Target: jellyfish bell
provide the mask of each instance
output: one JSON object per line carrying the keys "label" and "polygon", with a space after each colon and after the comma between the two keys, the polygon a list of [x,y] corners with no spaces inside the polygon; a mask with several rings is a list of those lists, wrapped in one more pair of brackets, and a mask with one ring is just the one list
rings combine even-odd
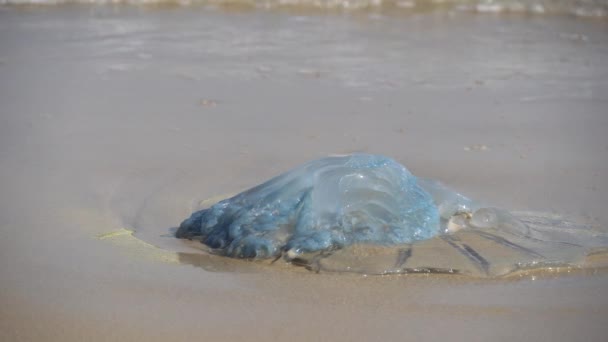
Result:
{"label": "jellyfish bell", "polygon": [[439,234],[440,216],[431,196],[417,183],[417,179],[403,166],[389,158],[375,155],[357,154],[353,155],[329,157],[310,162],[203,210],[196,212],[181,224],[175,236],[183,238],[199,237],[202,242],[223,255],[240,258],[272,258],[285,251],[297,254],[340,248],[357,243],[369,243],[383,245],[391,245],[427,239]]}

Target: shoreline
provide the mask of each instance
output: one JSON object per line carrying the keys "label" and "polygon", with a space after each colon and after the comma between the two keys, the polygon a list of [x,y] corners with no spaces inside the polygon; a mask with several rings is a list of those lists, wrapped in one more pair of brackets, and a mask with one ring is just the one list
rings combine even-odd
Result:
{"label": "shoreline", "polygon": [[96,9],[105,10],[109,8],[118,9],[138,9],[146,11],[167,10],[177,10],[186,8],[197,11],[214,11],[237,14],[263,12],[279,13],[286,15],[345,16],[360,17],[371,16],[406,17],[418,15],[443,15],[447,16],[462,15],[499,16],[529,18],[550,16],[588,20],[597,20],[604,22],[608,17],[608,4],[591,4],[583,2],[578,3],[574,0],[569,5],[567,0],[558,4],[528,3],[524,0],[488,2],[472,0],[468,3],[456,1],[451,2],[415,1],[395,1],[381,2],[362,0],[359,6],[356,1],[332,2],[312,2],[305,0],[300,2],[286,3],[279,1],[262,1],[258,3],[247,0],[221,0],[217,1],[197,0],[122,0],[111,2],[104,0],[93,2],[86,0],[51,0],[47,2],[36,0],[4,0],[0,0],[0,8],[30,10],[55,8]]}

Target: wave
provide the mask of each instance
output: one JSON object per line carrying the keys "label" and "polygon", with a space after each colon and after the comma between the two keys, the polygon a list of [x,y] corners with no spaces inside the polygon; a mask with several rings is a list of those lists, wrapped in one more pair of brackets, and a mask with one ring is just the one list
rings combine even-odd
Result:
{"label": "wave", "polygon": [[72,4],[93,4],[106,5],[111,4],[148,5],[170,5],[187,6],[192,5],[222,7],[237,7],[257,9],[302,9],[325,10],[358,11],[373,10],[371,11],[397,10],[414,12],[435,11],[461,11],[485,13],[565,14],[586,17],[594,17],[603,18],[608,16],[608,0],[0,0],[0,5],[49,5]]}

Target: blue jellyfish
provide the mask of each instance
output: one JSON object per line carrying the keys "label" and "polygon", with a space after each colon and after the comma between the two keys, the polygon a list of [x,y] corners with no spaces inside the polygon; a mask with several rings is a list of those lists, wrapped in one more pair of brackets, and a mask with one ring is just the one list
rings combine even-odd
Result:
{"label": "blue jellyfish", "polygon": [[[446,201],[448,209],[438,207],[430,194],[406,168],[392,159],[383,156],[366,154],[340,155],[312,161],[276,177],[262,184],[193,214],[181,224],[176,234],[179,238],[197,238],[220,254],[238,258],[273,258],[287,252],[290,256],[327,250],[333,250],[360,243],[379,245],[394,245],[428,239],[440,233],[440,211],[450,212],[448,216],[457,210],[468,205],[467,198],[453,197],[452,202]],[[436,192],[444,193],[439,184],[424,180],[423,185]]]}
{"label": "blue jellyfish", "polygon": [[[549,213],[515,212],[481,206],[437,181],[416,178],[402,165],[384,156],[364,154],[328,157],[310,162],[276,177],[262,184],[193,214],[181,224],[175,235],[179,238],[198,239],[218,254],[235,258],[266,259],[284,256],[287,261],[318,271],[375,274],[416,273],[459,273],[483,277],[504,275],[518,271],[548,267],[603,267],[608,264],[608,233],[598,230],[587,224]],[[591,263],[586,257],[591,255],[598,259]]]}

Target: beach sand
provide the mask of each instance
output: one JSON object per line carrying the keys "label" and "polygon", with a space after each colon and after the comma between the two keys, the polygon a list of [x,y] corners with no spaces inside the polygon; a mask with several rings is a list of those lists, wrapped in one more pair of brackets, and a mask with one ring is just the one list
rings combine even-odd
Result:
{"label": "beach sand", "polygon": [[600,270],[525,274],[507,279],[484,280],[438,275],[378,276],[318,274],[287,265],[264,267],[252,263],[190,258],[197,248],[171,237],[171,230],[208,198],[238,192],[311,159],[337,153],[364,152],[383,154],[400,161],[415,175],[437,179],[483,203],[513,210],[532,210],[581,216],[604,231],[608,230],[608,114],[608,21],[557,16],[485,15],[445,12],[388,15],[380,13],[332,14],[145,7],[59,6],[44,8],[0,7],[0,341],[165,340],[238,341],[286,340],[293,341],[411,340],[500,341],[604,341],[608,330],[608,274]]}

